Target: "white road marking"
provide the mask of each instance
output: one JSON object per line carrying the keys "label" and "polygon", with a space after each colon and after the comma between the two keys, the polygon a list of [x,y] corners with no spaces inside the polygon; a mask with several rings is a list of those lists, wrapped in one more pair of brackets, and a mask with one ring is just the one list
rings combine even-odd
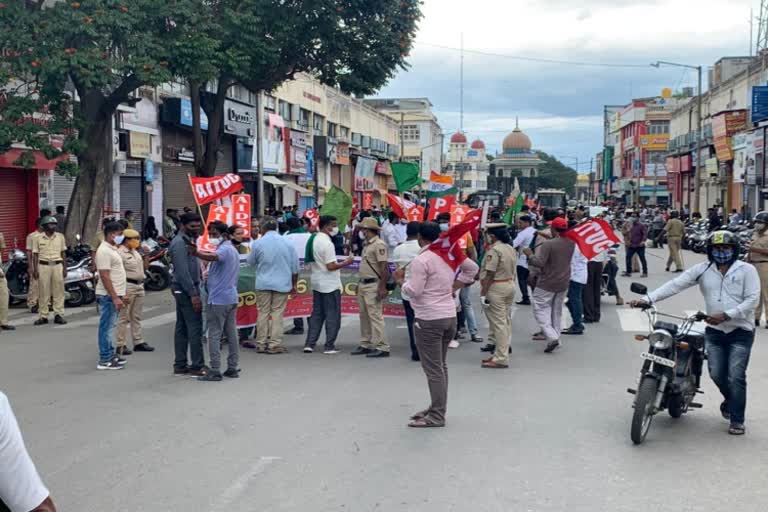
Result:
{"label": "white road marking", "polygon": [[277,461],[282,460],[282,457],[267,456],[262,457],[244,473],[231,484],[228,488],[224,489],[218,497],[210,507],[211,512],[227,511],[231,509],[231,505],[238,500],[257,477],[263,473],[272,464]]}

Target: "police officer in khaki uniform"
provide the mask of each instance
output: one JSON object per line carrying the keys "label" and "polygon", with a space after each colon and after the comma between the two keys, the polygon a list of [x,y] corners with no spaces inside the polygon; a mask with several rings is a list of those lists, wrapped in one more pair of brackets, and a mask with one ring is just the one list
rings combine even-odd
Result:
{"label": "police officer in khaki uniform", "polygon": [[510,237],[506,223],[487,224],[486,238],[490,247],[484,257],[480,274],[481,284],[481,300],[489,323],[491,334],[496,342],[494,355],[482,362],[482,368],[497,369],[508,368],[509,362],[509,350],[511,342],[511,308],[514,302],[516,291],[516,275],[517,255],[515,250],[510,244]]}
{"label": "police officer in khaki uniform", "polygon": [[33,257],[33,247],[34,241],[39,235],[43,233],[43,229],[40,222],[43,218],[37,218],[36,223],[37,229],[31,233],[26,238],[25,244],[28,266],[28,273],[29,279],[27,297],[27,306],[32,314],[38,314],[38,304],[39,292],[38,279],[34,276]]}
{"label": "police officer in khaki uniform", "polygon": [[766,325],[768,328],[768,212],[760,212],[755,216],[754,223],[754,232],[748,255],[749,262],[753,264],[757,270],[760,278],[761,290],[760,300],[755,313],[756,325],[758,325],[762,316],[763,310],[765,310],[766,316]]}
{"label": "police officer in khaki uniform", "polygon": [[679,215],[677,211],[670,211],[670,217],[662,231],[666,233],[669,252],[669,255],[666,266],[666,271],[669,271],[673,262],[676,268],[675,272],[684,272],[683,264],[681,256],[682,242],[682,238],[685,233],[685,224],[679,219]]}
{"label": "police officer in khaki uniform", "polygon": [[372,358],[389,357],[390,353],[390,347],[385,336],[385,327],[383,315],[383,302],[388,294],[386,286],[388,277],[387,248],[385,242],[379,237],[380,227],[375,219],[367,217],[358,225],[365,238],[365,246],[362,253],[359,272],[359,282],[357,292],[359,307],[359,315],[361,334],[361,344],[351,355],[365,355]]}
{"label": "police officer in khaki uniform", "polygon": [[[129,355],[134,351],[141,352],[151,352],[155,349],[143,340],[141,323],[143,316],[143,309],[145,294],[143,283],[145,275],[144,273],[145,265],[144,259],[138,250],[140,246],[140,235],[137,230],[127,229],[122,232],[125,238],[118,251],[123,263],[126,274],[126,293],[124,301],[127,306],[120,310],[117,329],[117,356]],[[133,345],[133,351],[127,347],[126,342],[127,332],[130,323]]]}
{"label": "police officer in khaki uniform", "polygon": [[15,327],[8,325],[9,291],[5,275],[2,266],[2,254],[6,249],[6,245],[4,237],[2,233],[0,233],[0,330],[8,331],[15,330]]}
{"label": "police officer in khaki uniform", "polygon": [[57,222],[55,217],[47,216],[40,221],[44,231],[33,239],[32,253],[33,259],[33,276],[39,280],[39,290],[40,294],[38,302],[39,316],[34,325],[48,324],[49,303],[53,304],[54,323],[62,325],[68,323],[63,319],[64,309],[64,281],[67,271],[65,252],[67,247],[64,236],[56,231]]}

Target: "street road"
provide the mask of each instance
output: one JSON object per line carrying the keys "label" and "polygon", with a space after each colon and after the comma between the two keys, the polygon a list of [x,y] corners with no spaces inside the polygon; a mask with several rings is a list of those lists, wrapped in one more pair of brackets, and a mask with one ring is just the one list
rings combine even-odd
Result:
{"label": "street road", "polygon": [[[543,345],[529,340],[536,327],[529,307],[514,310],[513,356],[509,371],[482,370],[480,344],[466,343],[449,353],[451,385],[446,429],[406,429],[407,417],[427,404],[426,381],[418,364],[410,361],[404,322],[387,320],[394,356],[384,361],[349,356],[357,341],[357,320],[345,318],[340,344],[345,353],[335,356],[301,354],[302,337],[288,337],[289,355],[242,354],[242,378],[213,384],[171,376],[173,318],[170,292],[149,296],[146,325],[147,339],[159,349],[155,353],[130,355],[126,371],[97,373],[96,315],[90,307],[68,313],[69,326],[32,327],[33,316],[15,309],[16,332],[0,334],[0,388],[9,395],[33,457],[61,511],[214,511],[348,511],[681,511],[720,510],[763,511],[768,500],[768,473],[764,472],[765,449],[768,444],[768,332],[760,328],[750,368],[746,437],[730,437],[717,409],[721,399],[707,376],[700,399],[704,406],[675,421],[665,413],[656,417],[644,446],[634,447],[629,438],[632,397],[624,390],[635,385],[645,344],[632,340],[632,333],[644,327],[637,312],[614,306],[612,299],[603,298],[603,322],[589,326],[586,336],[565,338],[563,348],[551,356],[543,353]],[[704,305],[696,289],[662,304],[669,312],[693,311]],[[643,281],[654,288],[673,275],[663,272],[662,250],[650,250],[651,277]],[[625,299],[632,298],[627,278],[619,282]],[[686,264],[703,259],[686,251]],[[487,336],[487,324],[483,318],[481,335]]]}

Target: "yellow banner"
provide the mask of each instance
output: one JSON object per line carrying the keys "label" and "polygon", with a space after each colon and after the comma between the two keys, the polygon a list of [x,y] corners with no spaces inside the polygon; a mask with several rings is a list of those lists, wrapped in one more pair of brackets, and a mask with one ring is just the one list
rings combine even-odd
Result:
{"label": "yellow banner", "polygon": [[670,136],[669,134],[656,134],[654,135],[648,134],[644,135],[640,135],[639,139],[640,141],[640,147],[646,150],[666,150],[669,142]]}

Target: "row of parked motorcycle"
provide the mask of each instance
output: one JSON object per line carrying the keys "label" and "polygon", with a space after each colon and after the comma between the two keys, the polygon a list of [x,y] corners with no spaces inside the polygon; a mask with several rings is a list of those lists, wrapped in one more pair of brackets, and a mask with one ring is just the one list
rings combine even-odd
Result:
{"label": "row of parked motorcycle", "polygon": [[[77,307],[93,303],[96,299],[95,289],[98,276],[91,256],[92,248],[81,240],[78,234],[77,244],[67,250],[66,254],[67,274],[65,281],[65,306],[70,307]],[[147,291],[160,291],[170,287],[172,268],[167,252],[169,244],[168,240],[161,238],[156,241],[151,239],[143,242],[142,249],[147,256],[144,285]],[[3,265],[8,284],[11,305],[26,303],[29,287],[28,261],[26,253],[19,249],[13,249],[7,263]]]}
{"label": "row of parked motorcycle", "polygon": [[[684,249],[688,249],[698,253],[706,253],[707,241],[708,237],[711,232],[709,228],[709,222],[705,220],[696,222],[692,222],[686,225],[685,235],[682,243]],[[749,221],[745,221],[733,222],[719,228],[728,230],[737,235],[740,242],[740,256],[743,260],[748,252],[748,247],[754,233],[753,224]]]}

